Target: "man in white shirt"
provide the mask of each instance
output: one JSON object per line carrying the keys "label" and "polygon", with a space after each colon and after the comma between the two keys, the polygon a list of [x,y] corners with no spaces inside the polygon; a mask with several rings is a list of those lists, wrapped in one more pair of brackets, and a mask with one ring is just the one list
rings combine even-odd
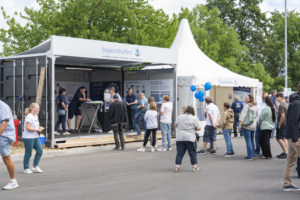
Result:
{"label": "man in white shirt", "polygon": [[206,108],[206,124],[204,132],[203,140],[203,144],[202,149],[197,153],[204,154],[205,154],[205,150],[208,142],[209,143],[212,142],[213,144],[213,148],[211,152],[212,154],[216,154],[216,144],[217,128],[218,122],[220,118],[220,113],[218,107],[213,103],[212,98],[208,96],[208,97],[205,98],[205,101],[207,105]]}
{"label": "man in white shirt", "polygon": [[[162,147],[157,151],[161,151],[172,150],[172,142],[171,133],[172,115],[173,105],[171,101],[170,103],[170,97],[167,95],[166,95],[162,97],[164,100],[160,110],[161,118],[160,120],[161,124],[162,142]],[[168,147],[167,149],[166,143],[166,139],[168,142]]]}

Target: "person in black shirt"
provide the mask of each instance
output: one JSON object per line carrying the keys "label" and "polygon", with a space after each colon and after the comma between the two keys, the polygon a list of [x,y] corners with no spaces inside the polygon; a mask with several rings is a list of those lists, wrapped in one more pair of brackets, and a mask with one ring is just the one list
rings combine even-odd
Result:
{"label": "person in black shirt", "polygon": [[83,86],[81,86],[76,92],[73,98],[70,103],[70,104],[68,108],[68,118],[67,122],[69,130],[70,132],[71,128],[71,120],[74,116],[74,115],[76,116],[76,120],[75,129],[73,132],[78,132],[79,126],[82,116],[80,111],[79,108],[80,107],[82,102],[89,101],[91,100],[88,98],[87,97],[87,92],[85,87]]}
{"label": "person in black shirt", "polygon": [[[120,150],[120,143],[121,141],[121,146],[122,150],[125,150],[125,143],[123,135],[123,122],[124,124],[127,120],[126,113],[126,108],[124,104],[117,99],[119,99],[118,95],[114,95],[113,98],[112,103],[109,108],[109,117],[111,126],[114,133],[115,144],[116,146],[113,150],[117,151]],[[120,141],[119,140],[120,137]]]}
{"label": "person in black shirt", "polygon": [[129,121],[129,129],[131,132],[134,128],[133,125],[133,121],[135,117],[137,106],[137,99],[135,95],[133,94],[133,90],[134,89],[130,88],[128,90],[128,95],[126,96],[126,100],[127,110]]}
{"label": "person in black shirt", "polygon": [[57,108],[58,120],[55,126],[55,134],[58,135],[60,134],[57,131],[60,125],[62,123],[63,135],[68,135],[71,133],[67,132],[66,131],[66,123],[67,103],[65,98],[66,90],[67,89],[61,88],[60,87],[59,94],[56,99]]}

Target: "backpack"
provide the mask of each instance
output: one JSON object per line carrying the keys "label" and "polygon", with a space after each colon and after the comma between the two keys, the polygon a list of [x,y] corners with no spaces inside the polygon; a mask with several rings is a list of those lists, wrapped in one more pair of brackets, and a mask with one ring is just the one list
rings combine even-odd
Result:
{"label": "backpack", "polygon": [[250,105],[247,106],[249,106],[248,109],[245,119],[246,120],[244,120],[242,125],[244,126],[248,126],[252,124],[253,124],[255,117],[255,113],[254,111],[250,109]]}

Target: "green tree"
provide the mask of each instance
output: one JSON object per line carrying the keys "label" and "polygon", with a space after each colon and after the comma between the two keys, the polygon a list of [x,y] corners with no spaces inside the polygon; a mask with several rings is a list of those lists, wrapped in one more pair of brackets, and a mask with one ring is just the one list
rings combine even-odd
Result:
{"label": "green tree", "polygon": [[230,26],[223,22],[223,19],[219,17],[220,13],[218,9],[216,8],[209,9],[207,6],[199,5],[191,11],[187,9],[183,9],[179,15],[179,19],[188,18],[195,39],[200,49],[213,60],[219,64],[237,73],[252,77],[257,78],[264,83],[264,90],[270,90],[274,82],[273,78],[269,74],[264,68],[260,62],[254,64],[250,61],[249,56],[249,50],[246,46],[242,45],[239,36],[234,27]]}
{"label": "green tree", "polygon": [[[285,54],[284,53],[285,21],[284,14],[277,11],[272,13],[268,29],[266,44],[264,51],[265,59],[264,63],[266,70],[270,73],[272,77],[276,78],[275,85],[278,90],[283,90],[284,86],[284,70],[285,66],[284,59]],[[294,11],[290,11],[292,12],[288,12],[287,22],[288,54],[288,86],[295,90],[298,83],[300,79],[300,14]]]}
{"label": "green tree", "polygon": [[62,0],[58,1],[52,0],[36,0],[40,6],[40,10],[36,10],[29,8],[25,8],[25,14],[23,15],[18,13],[22,18],[27,20],[27,23],[23,26],[16,22],[15,16],[8,16],[2,7],[2,15],[9,27],[7,30],[0,28],[0,39],[4,44],[4,48],[3,55],[9,55],[19,53],[29,49],[37,45],[41,42],[47,39],[52,35],[68,36],[91,39],[95,39],[109,41],[166,47],[170,46],[175,36],[178,24],[177,20],[172,20],[161,10],[156,10],[148,4],[146,0],[87,0]]}
{"label": "green tree", "polygon": [[242,44],[248,47],[249,51],[249,56],[252,62],[255,63],[262,62],[263,56],[262,50],[264,46],[265,42],[265,34],[268,21],[265,14],[261,12],[259,5],[263,0],[238,0],[240,1],[232,0],[207,0],[207,6],[211,9],[217,7],[220,11],[220,16],[227,25],[233,26],[239,35]]}

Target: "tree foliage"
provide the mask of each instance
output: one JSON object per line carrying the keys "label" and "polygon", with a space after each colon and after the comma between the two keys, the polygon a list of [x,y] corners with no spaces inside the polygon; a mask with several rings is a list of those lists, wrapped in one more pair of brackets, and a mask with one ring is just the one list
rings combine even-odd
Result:
{"label": "tree foliage", "polygon": [[[258,79],[264,83],[264,88],[267,92],[274,88],[281,90],[284,82],[283,72],[284,68],[284,14],[277,12],[271,13],[271,17],[267,18],[265,13],[261,12],[259,5],[263,0],[208,0],[205,6],[196,6],[193,10],[185,9],[171,18],[162,9],[156,10],[146,0],[36,0],[41,9],[25,8],[23,14],[17,13],[10,17],[2,7],[1,11],[0,20],[5,20],[9,29],[0,29],[0,41],[4,43],[4,48],[2,55],[6,56],[19,53],[27,50],[46,40],[52,35],[67,36],[83,38],[162,47],[170,47],[175,37],[179,23],[182,18],[188,19],[196,41],[201,50],[219,64],[235,72]],[[294,87],[300,79],[300,54],[299,50],[300,42],[300,20],[299,13],[290,12],[288,19],[288,49],[289,83]],[[26,25],[21,25],[16,20],[14,15],[19,15],[26,20]]]}
{"label": "tree foliage", "polygon": [[207,0],[207,6],[211,9],[217,7],[220,11],[220,16],[228,26],[233,26],[239,35],[240,40],[241,38],[241,43],[249,48],[249,54],[250,60],[254,63],[260,62],[263,57],[262,50],[265,42],[265,38],[266,26],[268,22],[265,14],[261,12],[259,5],[264,0],[238,0],[240,1],[232,0]]}
{"label": "tree foliage", "polygon": [[[271,76],[276,78],[275,86],[280,90],[282,90],[284,86],[284,74],[285,64],[284,60],[285,56],[284,52],[285,22],[284,14],[277,11],[272,13],[272,17],[270,18],[266,43],[264,50],[265,59],[264,64],[266,69],[271,75]],[[300,79],[300,14],[294,11],[288,13],[287,19],[288,23],[287,22],[288,54],[288,85],[295,90],[298,83]]]}
{"label": "tree foliage", "polygon": [[35,10],[31,8],[25,8],[25,15],[20,14],[22,18],[26,19],[27,23],[23,26],[16,22],[15,17],[8,16],[2,7],[2,12],[3,16],[9,26],[9,30],[0,29],[1,34],[0,39],[4,44],[4,55],[9,55],[18,53],[24,51],[37,45],[41,42],[47,39],[52,35],[67,36],[82,38],[103,40],[108,41],[112,41],[124,43],[150,45],[163,47],[170,46],[175,35],[178,24],[177,20],[170,20],[168,16],[161,10],[156,10],[144,0],[139,0],[135,1],[129,0],[62,0],[58,1],[52,0],[36,0],[40,6],[40,10]]}

